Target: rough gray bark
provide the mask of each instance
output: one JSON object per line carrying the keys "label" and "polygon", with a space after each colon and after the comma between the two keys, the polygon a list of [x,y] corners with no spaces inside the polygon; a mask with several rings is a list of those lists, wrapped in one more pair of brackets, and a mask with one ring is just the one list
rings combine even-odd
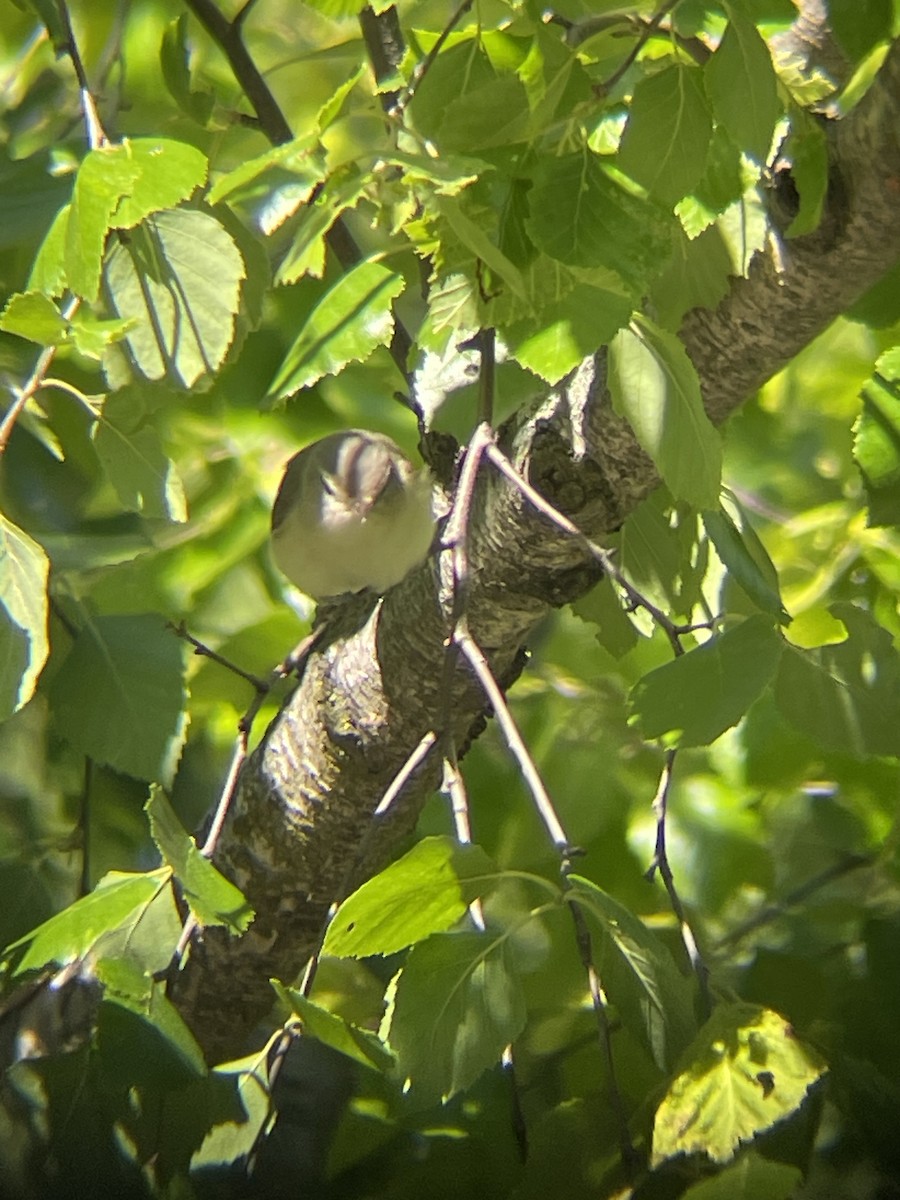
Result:
{"label": "rough gray bark", "polygon": [[[241,940],[213,928],[194,944],[173,996],[208,1053],[215,1058],[241,1051],[249,1032],[271,1004],[269,976],[292,980],[315,944],[328,904],[382,863],[414,825],[422,804],[439,779],[436,755],[428,760],[375,831],[371,813],[424,732],[439,728],[446,619],[439,606],[434,558],[394,589],[374,611],[359,600],[349,601],[333,618],[331,641],[312,656],[303,679],[247,765],[216,856],[217,865],[244,890],[258,916]],[[815,233],[786,244],[780,270],[775,255],[761,254],[715,311],[695,310],[685,318],[681,336],[698,372],[707,411],[719,423],[900,259],[900,49],[894,45],[868,95],[846,119],[833,123],[831,185],[824,221]],[[604,387],[602,351],[568,382],[501,430],[501,445],[534,485],[596,540],[616,529],[658,482],[651,464],[612,409]],[[581,596],[597,578],[597,570],[577,544],[533,511],[521,495],[485,464],[478,481],[470,532],[472,579],[468,608],[470,628],[501,680],[511,680],[521,648],[536,623],[551,609]],[[481,729],[485,713],[484,699],[471,677],[458,670],[451,713],[457,744],[464,747]]]}

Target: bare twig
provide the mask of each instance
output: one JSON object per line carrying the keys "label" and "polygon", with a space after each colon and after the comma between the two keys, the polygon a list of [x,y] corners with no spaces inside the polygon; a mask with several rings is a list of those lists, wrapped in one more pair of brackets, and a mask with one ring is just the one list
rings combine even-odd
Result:
{"label": "bare twig", "polygon": [[658,29],[663,19],[679,0],[666,0],[644,26],[642,31],[631,50],[617,70],[599,86],[604,93],[609,92],[624,75],[635,61],[642,49]]}
{"label": "bare twig", "polygon": [[472,8],[473,0],[463,0],[453,13],[431,49],[421,63],[416,67],[410,83],[398,99],[396,103],[396,110],[401,111],[408,106],[416,91],[421,84],[453,30],[466,13]]}
{"label": "bare twig", "polygon": [[372,818],[358,846],[356,853],[347,865],[339,892],[330,905],[319,931],[315,946],[307,961],[300,986],[301,993],[307,998],[311,993],[317,971],[322,948],[327,931],[340,904],[349,892],[351,883],[358,871],[360,864],[364,862],[371,842],[380,823],[415,772],[426,760],[437,740],[434,731],[427,731],[411,752],[392,780],[372,814]]}
{"label": "bare twig", "polygon": [[273,144],[281,144],[290,141],[294,135],[279,106],[245,46],[242,36],[243,20],[240,12],[234,21],[229,21],[211,0],[184,0],[185,4],[225,53],[232,70],[254,110],[259,122],[260,129]]}
{"label": "bare twig", "polygon": [[66,0],[57,0],[57,8],[65,34],[65,42],[63,48],[71,60],[80,89],[82,110],[84,115],[88,143],[91,149],[96,149],[108,144],[109,140],[102,126],[73,31],[71,20]]}
{"label": "bare twig", "polygon": [[715,950],[723,950],[732,947],[766,924],[770,924],[832,882],[857,869],[874,865],[877,856],[871,855],[847,854],[831,865],[807,880],[786,895],[780,902],[766,906],[752,917],[719,939]]}
{"label": "bare twig", "polygon": [[704,959],[678,893],[667,854],[666,833],[666,824],[669,794],[677,751],[671,749],[666,752],[657,792],[652,805],[657,824],[654,857],[646,873],[647,878],[651,880],[658,869],[673,911],[678,921],[683,943],[692,969],[698,981],[702,1006],[705,1016],[709,1016],[712,1009],[709,987],[709,970]]}
{"label": "bare twig", "polygon": [[[465,600],[468,578],[467,536],[469,516],[477,471],[483,457],[495,449],[494,434],[487,421],[481,421],[468,445],[452,509],[445,528],[443,544],[450,570],[442,572],[442,591],[450,590],[451,632],[448,644],[447,662],[456,661],[453,652],[457,648],[468,662],[492,708],[507,744],[516,762],[550,838],[559,854],[564,892],[568,892],[572,860],[579,852],[571,843],[483,652],[468,629]],[[622,1158],[629,1170],[634,1168],[636,1156],[628,1128],[624,1102],[618,1086],[612,1055],[606,1002],[592,955],[591,939],[586,919],[577,899],[568,894],[567,903],[573,917],[579,949],[586,972],[601,1046],[608,1065],[608,1082],[610,1101],[617,1114]],[[468,816],[454,759],[445,763],[445,778],[449,777],[448,790],[454,787],[454,811],[458,834],[468,837]],[[518,1106],[513,1113],[521,1153],[526,1149],[524,1120]],[[511,1048],[507,1048],[503,1061],[506,1068],[512,1073],[513,1067]],[[450,680],[445,682],[445,697],[450,695]]]}
{"label": "bare twig", "polygon": [[631,1138],[623,1101],[618,1086],[612,1047],[611,1027],[608,1015],[608,1002],[593,960],[591,935],[584,913],[579,904],[569,896],[567,903],[573,919],[577,944],[583,968],[586,972],[601,1052],[607,1067],[610,1097],[617,1122],[621,1156],[626,1167],[631,1173],[636,1169],[639,1159]]}
{"label": "bare twig", "polygon": [[[17,393],[13,402],[0,423],[0,457],[4,453],[10,437],[17,421],[29,400],[33,398],[43,385],[46,376],[59,348],[55,345],[45,348],[39,355],[30,376],[21,389],[16,389]],[[74,296],[64,307],[61,314],[64,320],[70,321],[80,305],[80,299]]]}

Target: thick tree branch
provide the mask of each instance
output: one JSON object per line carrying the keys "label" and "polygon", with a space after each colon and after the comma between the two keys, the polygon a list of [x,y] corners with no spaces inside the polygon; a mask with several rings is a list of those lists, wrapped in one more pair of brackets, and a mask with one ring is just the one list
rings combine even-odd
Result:
{"label": "thick tree branch", "polygon": [[[221,841],[216,863],[245,890],[258,915],[248,934],[239,941],[214,928],[194,948],[172,994],[211,1056],[239,1052],[250,1030],[270,1004],[268,977],[294,978],[314,946],[324,913],[343,887],[376,868],[414,825],[424,799],[438,783],[438,763],[428,759],[396,800],[382,829],[365,839],[377,803],[422,736],[442,721],[441,677],[449,615],[440,611],[434,559],[399,585],[376,607],[357,597],[330,617],[330,642],[310,658],[303,681],[271,726],[246,768]],[[708,412],[720,423],[900,258],[900,225],[895,218],[900,189],[900,45],[894,46],[865,100],[833,130],[831,186],[823,226],[814,234],[787,244],[780,273],[774,256],[759,255],[747,280],[736,280],[718,310],[688,313],[681,336],[698,372]],[[538,513],[509,481],[484,463],[475,491],[468,547],[471,572],[468,625],[502,685],[516,676],[521,648],[531,629],[550,609],[581,596],[597,578],[598,569],[579,544]],[[605,391],[601,351],[567,383],[504,428],[499,443],[520,472],[595,541],[614,530],[658,482],[653,469],[624,422],[613,413]],[[470,674],[460,665],[454,684],[453,736],[464,749],[484,726],[484,699]]]}

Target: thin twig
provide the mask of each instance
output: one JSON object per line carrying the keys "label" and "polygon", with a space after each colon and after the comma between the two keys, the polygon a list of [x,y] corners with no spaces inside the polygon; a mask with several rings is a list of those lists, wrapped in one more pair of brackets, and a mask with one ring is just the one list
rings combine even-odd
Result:
{"label": "thin twig", "polygon": [[642,32],[629,53],[618,69],[609,77],[598,86],[603,93],[608,93],[625,74],[637,58],[640,52],[659,27],[663,19],[679,0],[666,0],[661,6],[645,24]]}
{"label": "thin twig", "polygon": [[91,149],[97,149],[108,144],[109,140],[102,126],[73,30],[66,0],[57,0],[57,8],[64,31],[66,40],[63,48],[71,60],[80,89],[82,110],[84,115],[88,143]]}
{"label": "thin twig", "polygon": [[437,740],[436,734],[432,731],[427,731],[397,772],[374,810],[371,819],[352,859],[348,864],[336,897],[332,902],[321,925],[314,948],[307,960],[299,990],[306,998],[310,995],[318,968],[321,951],[327,932],[339,905],[349,892],[354,878],[365,859],[376,829],[414,773],[426,760]]}
{"label": "thin twig", "polygon": [[[42,387],[46,376],[59,348],[58,344],[44,348],[39,355],[29,378],[18,392],[15,399],[0,423],[0,457],[4,453],[13,429],[18,419],[28,402]],[[70,321],[79,307],[80,301],[79,297],[72,297],[63,309],[61,315],[65,321]]]}
{"label": "thin twig", "polygon": [[493,328],[486,328],[481,330],[479,340],[481,359],[479,375],[479,420],[488,425],[492,425],[494,408],[495,392],[496,366],[495,353],[495,332]]}
{"label": "thin twig", "polygon": [[281,144],[292,140],[293,133],[279,106],[245,46],[242,37],[243,20],[229,21],[211,0],[184,0],[186,6],[222,49],[237,80],[254,110],[261,130],[273,144]]}
{"label": "thin twig", "polygon": [[447,39],[464,15],[472,8],[473,0],[463,0],[454,12],[425,58],[415,69],[410,83],[399,97],[396,104],[396,110],[402,112],[408,105],[442,49]]}
{"label": "thin twig", "polygon": [[[572,860],[580,851],[571,843],[486,658],[468,628],[465,603],[468,581],[468,539],[469,517],[477,472],[483,457],[496,449],[494,432],[485,420],[476,429],[468,445],[452,509],[444,530],[443,554],[447,556],[449,571],[441,570],[442,600],[446,605],[446,591],[450,589],[451,632],[448,641],[447,663],[456,648],[465,657],[485,694],[547,831],[560,856],[560,867],[564,891],[569,892]],[[637,1161],[628,1129],[623,1098],[619,1089],[612,1056],[606,1003],[592,956],[591,941],[586,919],[576,898],[567,895],[567,903],[574,918],[579,948],[586,971],[600,1040],[607,1060],[610,1102],[617,1113],[623,1162],[631,1170]],[[519,1146],[523,1153],[526,1145],[522,1118]],[[445,698],[450,696],[450,682],[445,680]],[[503,1064],[512,1069],[511,1053]],[[453,744],[448,732],[445,737]]]}
{"label": "thin twig", "polygon": [[567,901],[573,920],[579,954],[588,979],[589,991],[596,1023],[600,1049],[607,1066],[611,1104],[617,1120],[621,1156],[630,1173],[638,1167],[639,1159],[631,1138],[624,1103],[618,1086],[612,1047],[611,1028],[608,1015],[608,1001],[593,960],[592,941],[588,924],[581,906],[570,896]]}
{"label": "thin twig", "polygon": [[457,644],[472,668],[494,711],[494,715],[525,782],[535,802],[539,814],[551,840],[562,857],[567,858],[572,854],[573,849],[528,750],[483,653],[468,631],[464,621],[459,623],[454,636]]}
{"label": "thin twig", "polygon": [[204,657],[222,666],[228,671],[249,683],[256,691],[265,693],[270,687],[269,682],[245,670],[191,635],[183,620],[177,624],[173,622],[168,622],[168,628],[180,638],[188,642],[193,648],[196,656]]}
{"label": "thin twig", "polygon": [[709,982],[709,969],[699,949],[698,943],[677,890],[667,854],[667,842],[666,838],[668,799],[677,751],[671,749],[666,751],[659,783],[652,806],[656,819],[656,840],[654,856],[646,875],[650,881],[658,870],[668,896],[672,910],[678,921],[682,939],[692,970],[697,978],[704,1015],[708,1017],[712,1010]]}
{"label": "thin twig", "polygon": [[874,855],[847,854],[838,861],[811,877],[789,893],[779,903],[768,905],[748,920],[719,939],[715,946],[717,951],[732,947],[763,926],[772,922],[784,915],[786,911],[797,906],[830,883],[855,870],[873,865],[876,860]]}

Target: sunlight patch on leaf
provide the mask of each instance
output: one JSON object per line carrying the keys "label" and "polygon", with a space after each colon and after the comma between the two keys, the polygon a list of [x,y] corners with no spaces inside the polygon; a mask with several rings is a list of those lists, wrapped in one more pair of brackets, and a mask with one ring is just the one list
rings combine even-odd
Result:
{"label": "sunlight patch on leaf", "polygon": [[753,1004],[737,1003],[718,1007],[684,1056],[684,1068],[671,1085],[655,1116],[653,1136],[653,1165],[680,1154],[705,1153],[717,1163],[728,1162],[740,1146],[796,1111],[827,1066],[811,1048],[800,1042],[788,1022],[774,1012]]}

